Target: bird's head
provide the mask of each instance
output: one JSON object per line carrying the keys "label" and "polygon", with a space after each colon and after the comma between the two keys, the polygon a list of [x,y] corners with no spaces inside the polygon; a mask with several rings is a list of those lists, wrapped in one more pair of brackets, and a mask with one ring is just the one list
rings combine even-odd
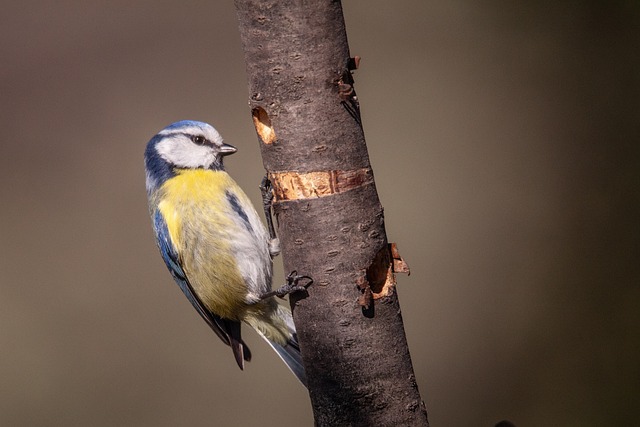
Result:
{"label": "bird's head", "polygon": [[174,169],[203,169],[224,170],[223,163],[223,157],[234,153],[238,150],[230,145],[224,143],[222,138],[215,128],[208,124],[196,121],[179,121],[168,126],[162,130],[149,141],[145,153],[145,165],[147,177],[147,189],[149,193],[167,179],[174,175]]}

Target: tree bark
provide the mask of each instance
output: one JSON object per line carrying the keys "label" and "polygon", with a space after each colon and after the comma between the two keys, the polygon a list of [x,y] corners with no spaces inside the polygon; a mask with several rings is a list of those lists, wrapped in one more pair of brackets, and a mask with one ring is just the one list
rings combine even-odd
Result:
{"label": "tree bark", "polygon": [[358,61],[350,57],[340,1],[320,0],[313,1],[235,0],[248,75],[251,111],[259,138],[264,165],[273,184],[275,196],[274,207],[286,273],[295,270],[315,280],[305,293],[296,293],[290,298],[305,366],[316,425],[321,426],[405,426],[428,426],[426,409],[418,391],[404,331],[395,285],[394,270],[403,266],[400,257],[388,245],[384,226],[383,209],[379,201],[369,160],[351,73]]}

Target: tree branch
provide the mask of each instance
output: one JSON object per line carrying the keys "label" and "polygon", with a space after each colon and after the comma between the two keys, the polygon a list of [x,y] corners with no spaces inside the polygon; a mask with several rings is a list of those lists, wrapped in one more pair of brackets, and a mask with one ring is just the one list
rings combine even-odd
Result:
{"label": "tree branch", "polygon": [[383,209],[378,198],[365,142],[351,71],[357,67],[358,58],[350,58],[340,1],[320,0],[315,1],[235,0],[245,55],[252,114],[260,142],[264,165],[274,186],[276,214],[286,272],[296,270],[315,279],[306,292],[292,295],[291,302],[308,379],[316,426],[352,425],[428,426],[427,415],[416,384],[395,289],[394,265],[401,266],[401,258],[388,245],[384,226]]}

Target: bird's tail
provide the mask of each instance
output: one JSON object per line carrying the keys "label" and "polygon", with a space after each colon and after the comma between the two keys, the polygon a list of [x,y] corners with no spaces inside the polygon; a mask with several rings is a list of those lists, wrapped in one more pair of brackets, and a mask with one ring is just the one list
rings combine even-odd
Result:
{"label": "bird's tail", "polygon": [[[273,317],[278,323],[282,323],[284,327],[278,328],[280,333],[276,334],[271,333],[272,331],[270,327],[265,330],[264,325],[252,325],[257,332],[262,336],[304,386],[307,387],[307,380],[303,364],[294,323],[291,313],[287,308],[279,304],[275,303],[277,307]],[[282,331],[285,327],[287,332]]]}

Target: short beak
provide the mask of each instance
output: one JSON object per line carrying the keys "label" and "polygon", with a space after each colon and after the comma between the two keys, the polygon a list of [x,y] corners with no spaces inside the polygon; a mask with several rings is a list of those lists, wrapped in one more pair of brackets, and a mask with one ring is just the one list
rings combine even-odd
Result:
{"label": "short beak", "polygon": [[220,155],[223,156],[229,155],[234,153],[238,150],[234,146],[224,143],[220,146]]}

